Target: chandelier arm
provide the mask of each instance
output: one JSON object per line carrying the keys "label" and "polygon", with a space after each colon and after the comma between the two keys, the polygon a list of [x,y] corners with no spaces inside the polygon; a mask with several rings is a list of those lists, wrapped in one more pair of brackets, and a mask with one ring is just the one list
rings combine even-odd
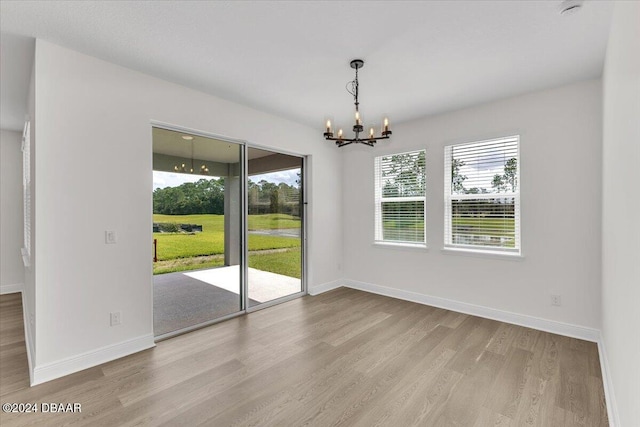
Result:
{"label": "chandelier arm", "polygon": [[363,139],[357,138],[342,138],[326,137],[325,139],[328,141],[342,141],[360,143],[364,144],[370,141],[379,141],[383,139],[389,139],[389,137],[387,136],[378,136],[374,138],[367,138]]}
{"label": "chandelier arm", "polygon": [[338,142],[336,143],[338,147],[341,147],[352,144],[354,142],[349,140],[350,141],[342,142]]}

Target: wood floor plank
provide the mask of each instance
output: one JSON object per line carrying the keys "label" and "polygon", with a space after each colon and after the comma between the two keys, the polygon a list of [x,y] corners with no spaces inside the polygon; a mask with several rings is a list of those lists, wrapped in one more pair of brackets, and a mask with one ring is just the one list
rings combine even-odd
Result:
{"label": "wood floor plank", "polygon": [[504,323],[500,323],[498,328],[486,347],[486,350],[497,354],[506,355],[510,349],[515,338],[519,328],[517,326]]}
{"label": "wood floor plank", "polygon": [[424,419],[438,406],[440,402],[444,401],[455,384],[463,375],[445,368],[445,366],[456,352],[439,345],[431,354],[429,358],[421,360],[415,362],[415,369],[408,374],[404,383],[399,383],[385,397],[385,401],[372,408],[361,416],[354,425],[361,426],[376,426],[396,424],[405,426],[414,425],[424,425]]}
{"label": "wood floor plank", "polygon": [[518,331],[514,340],[513,345],[518,348],[531,351],[535,345],[540,335],[546,333],[529,328],[516,326]]}
{"label": "wood floor plank", "polygon": [[456,356],[451,360],[447,367],[451,369],[464,374],[468,370],[473,368],[477,363],[478,359],[486,349],[487,345],[491,340],[499,326],[498,322],[491,320],[474,317],[470,317],[464,321],[473,324],[471,329],[469,329],[463,341],[458,344]]}
{"label": "wood floor plank", "polygon": [[[427,421],[427,425],[447,425],[472,426],[478,417],[486,396],[486,392],[490,390],[497,378],[499,372],[505,361],[505,356],[485,351],[481,355],[476,364],[468,371],[464,373],[462,377],[453,388],[449,397]],[[478,390],[486,390],[479,394]]]}
{"label": "wood floor plank", "polygon": [[540,417],[540,411],[547,388],[548,381],[532,375],[529,375],[525,384],[519,403],[514,420],[514,425],[519,426],[537,426],[542,425],[538,422],[544,417]]}
{"label": "wood floor plank", "polygon": [[0,295],[0,395],[2,402],[37,402],[82,403],[81,414],[0,414],[1,426],[144,426],[149,425],[188,426],[392,426],[608,426],[608,422],[597,346],[593,343],[346,288],[341,288],[313,297],[303,297],[158,343],[154,348],[33,387],[28,387],[28,371],[20,295]]}
{"label": "wood floor plank", "polygon": [[0,397],[4,396],[28,386],[28,367],[23,320],[21,294],[16,293],[2,295],[0,299],[0,330],[2,334],[0,342],[0,369],[2,382],[0,380]]}
{"label": "wood floor plank", "polygon": [[589,399],[586,380],[588,376],[588,358],[585,352],[568,348],[563,348],[560,354],[560,383],[561,387],[556,399],[556,405],[565,410],[573,413],[580,418],[585,417],[588,409],[588,401]]}
{"label": "wood floor plank", "polygon": [[481,407],[479,413],[479,414],[473,427],[506,427],[517,426],[512,419],[502,414],[493,412],[485,407]]}
{"label": "wood floor plank", "polygon": [[519,404],[525,390],[526,383],[529,378],[529,371],[531,367],[532,353],[528,351],[513,347],[508,355],[505,363],[500,370],[497,378],[487,395],[484,405],[495,413],[505,415],[513,420],[516,416]]}

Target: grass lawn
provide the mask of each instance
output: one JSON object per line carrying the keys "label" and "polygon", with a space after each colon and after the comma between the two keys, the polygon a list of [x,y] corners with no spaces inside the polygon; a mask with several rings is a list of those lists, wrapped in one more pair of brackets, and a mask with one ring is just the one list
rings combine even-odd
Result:
{"label": "grass lawn", "polygon": [[220,267],[224,265],[224,255],[216,255],[214,256],[207,256],[173,259],[175,260],[160,261],[153,264],[153,274],[155,275],[162,274],[185,271],[196,270],[216,267]]}
{"label": "grass lawn", "polygon": [[300,228],[301,224],[300,218],[284,214],[265,214],[261,215],[248,215],[248,230],[277,229],[284,229],[291,228],[295,229]]}
{"label": "grass lawn", "polygon": [[[168,215],[154,214],[153,223],[199,224],[203,226],[203,231],[191,234],[187,233],[153,233],[153,237],[157,240],[157,253],[159,262],[154,264],[154,274],[160,274],[224,266],[224,216],[208,214],[198,215]],[[301,278],[301,260],[300,239],[292,237],[248,234],[249,267],[297,278]],[[283,214],[267,214],[263,215],[248,215],[249,230],[299,228],[301,223],[299,218]],[[285,249],[287,250],[270,253],[252,253],[250,252],[270,249]]]}
{"label": "grass lawn", "polygon": [[[157,239],[157,254],[159,260],[166,260],[218,254],[224,254],[224,215],[168,215],[154,214],[153,222],[198,224],[203,226],[203,231],[192,234],[182,233],[153,233],[154,239]],[[265,215],[249,215],[248,220],[250,230],[286,228],[300,228],[300,218],[282,214],[267,214]],[[281,236],[258,235],[250,234],[248,238],[249,251],[284,248],[294,248],[300,246],[300,239]]]}
{"label": "grass lawn", "polygon": [[458,217],[459,218],[454,218],[452,223],[455,231],[456,228],[468,231],[468,234],[486,234],[486,230],[490,230],[492,235],[503,236],[512,236],[515,229],[515,220],[512,218],[507,218],[503,219],[499,218],[480,218]]}
{"label": "grass lawn", "polygon": [[479,218],[459,217],[452,220],[452,231],[454,243],[455,242],[485,246],[498,246],[515,247],[515,220],[512,218]]}
{"label": "grass lawn", "polygon": [[[300,279],[301,277],[301,251],[299,247],[280,252],[270,253],[249,253],[249,267],[264,271],[267,271]],[[224,266],[224,256],[214,256],[212,257],[200,257],[184,258],[173,260],[175,262],[166,262],[154,263],[154,274],[161,274],[184,271],[196,270]]]}
{"label": "grass lawn", "polygon": [[260,254],[249,254],[249,267],[264,271],[267,271],[283,275],[300,279],[301,277],[301,252],[300,247],[281,252]]}

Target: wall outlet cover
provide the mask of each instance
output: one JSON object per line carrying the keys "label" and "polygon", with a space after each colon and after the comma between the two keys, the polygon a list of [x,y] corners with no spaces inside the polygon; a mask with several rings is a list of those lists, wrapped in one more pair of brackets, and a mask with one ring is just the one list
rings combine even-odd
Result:
{"label": "wall outlet cover", "polygon": [[110,326],[115,326],[120,325],[122,320],[121,317],[121,312],[117,311],[118,312],[111,312],[110,315]]}

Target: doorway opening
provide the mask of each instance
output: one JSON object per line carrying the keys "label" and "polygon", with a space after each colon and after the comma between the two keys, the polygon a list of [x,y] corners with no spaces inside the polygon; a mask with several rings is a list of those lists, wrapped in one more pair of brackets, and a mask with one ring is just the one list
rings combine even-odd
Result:
{"label": "doorway opening", "polygon": [[153,127],[153,255],[154,333],[157,339],[166,338],[293,298],[304,295],[304,211],[303,192],[304,158],[251,147],[245,144],[163,127]]}
{"label": "doorway opening", "polygon": [[[243,176],[242,145],[197,135],[153,127],[153,159],[154,189],[153,193],[154,303],[154,332],[157,337],[195,327],[239,312],[243,309],[240,267],[242,255],[241,245],[242,201],[241,176]],[[201,271],[236,266],[235,275],[229,273],[212,283],[201,280],[198,275]]]}

